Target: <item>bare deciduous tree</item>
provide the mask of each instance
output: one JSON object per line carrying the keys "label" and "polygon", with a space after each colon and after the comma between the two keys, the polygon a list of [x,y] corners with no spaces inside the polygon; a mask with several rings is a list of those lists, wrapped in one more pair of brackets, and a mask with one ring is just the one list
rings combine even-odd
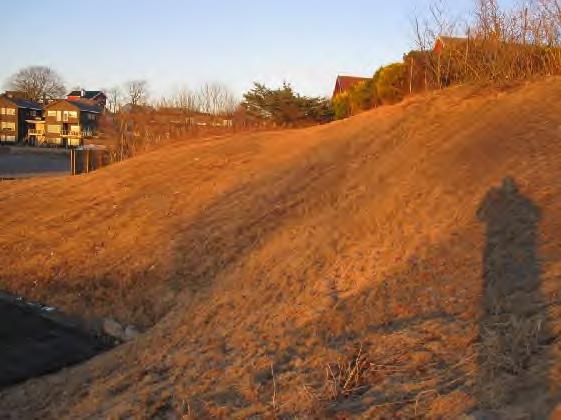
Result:
{"label": "bare deciduous tree", "polygon": [[141,105],[145,103],[148,97],[148,84],[146,80],[132,80],[126,84],[126,89],[128,96],[129,103],[133,105]]}
{"label": "bare deciduous tree", "polygon": [[123,96],[122,90],[118,86],[114,86],[105,90],[107,95],[108,107],[110,112],[114,113],[118,111],[120,107],[122,102]]}
{"label": "bare deciduous tree", "polygon": [[62,97],[65,93],[65,87],[62,78],[55,71],[48,67],[42,66],[30,66],[20,70],[9,79],[8,84],[9,88],[24,93],[27,98],[36,101],[47,99],[54,99]]}
{"label": "bare deciduous tree", "polygon": [[223,84],[216,82],[211,83],[206,83],[198,90],[198,100],[201,112],[214,116],[232,115],[236,109],[238,103],[237,102],[234,96],[228,88]]}
{"label": "bare deciduous tree", "polygon": [[186,115],[193,114],[199,111],[199,99],[197,94],[187,88],[181,88],[174,96],[174,105],[178,108],[182,109]]}
{"label": "bare deciduous tree", "polygon": [[428,11],[421,16],[417,15],[413,18],[413,27],[415,42],[419,50],[424,51],[430,50],[439,36],[446,35],[451,35],[455,33],[459,24],[459,18],[453,18],[446,0],[434,0],[428,7]]}

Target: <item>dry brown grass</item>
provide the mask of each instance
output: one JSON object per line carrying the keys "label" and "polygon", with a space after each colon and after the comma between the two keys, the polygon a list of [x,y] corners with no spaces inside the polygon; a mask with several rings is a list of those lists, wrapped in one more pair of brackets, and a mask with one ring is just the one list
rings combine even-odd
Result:
{"label": "dry brown grass", "polygon": [[[557,341],[561,266],[561,148],[561,82],[555,78],[498,92],[465,87],[427,95],[323,127],[211,139],[150,153],[82,177],[3,183],[0,192],[0,286],[86,316],[112,316],[150,329],[136,340],[77,367],[9,389],[0,396],[2,411],[17,417],[96,417],[190,415],[197,418],[271,416],[394,418],[426,417],[453,418],[475,409],[494,410],[502,415],[546,416],[560,395],[561,360]],[[535,346],[536,323],[511,325],[507,331],[518,331],[513,362],[493,352],[494,340],[481,340],[487,321],[495,334],[494,318],[482,318],[482,261],[485,248],[485,228],[475,215],[485,194],[508,174],[514,176],[522,193],[542,209],[537,253],[541,264],[540,279],[551,337]],[[491,387],[492,402],[480,395],[483,386]],[[491,381],[484,359],[499,372]]]}

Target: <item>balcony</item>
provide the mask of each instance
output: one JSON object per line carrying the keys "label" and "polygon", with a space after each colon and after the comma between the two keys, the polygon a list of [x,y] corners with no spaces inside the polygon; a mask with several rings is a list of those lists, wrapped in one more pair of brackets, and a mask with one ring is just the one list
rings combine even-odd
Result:
{"label": "balcony", "polygon": [[86,134],[84,132],[68,130],[61,130],[60,134],[64,137],[82,137]]}
{"label": "balcony", "polygon": [[29,129],[28,132],[29,135],[38,136],[43,136],[44,134],[44,130],[36,129]]}

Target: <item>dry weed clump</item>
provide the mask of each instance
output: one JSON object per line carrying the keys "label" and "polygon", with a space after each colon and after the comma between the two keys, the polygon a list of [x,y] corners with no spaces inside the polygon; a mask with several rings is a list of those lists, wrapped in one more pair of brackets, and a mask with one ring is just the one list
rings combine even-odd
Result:
{"label": "dry weed clump", "polygon": [[323,394],[328,396],[328,400],[337,401],[359,395],[368,389],[367,380],[372,364],[367,360],[366,356],[363,352],[363,348],[361,343],[359,350],[353,357],[346,361],[340,360],[334,363],[328,363],[325,369],[326,380]]}
{"label": "dry weed clump", "polygon": [[491,322],[487,322],[482,328],[481,335],[481,341],[479,347],[480,353],[480,363],[482,367],[496,373],[502,371],[516,375],[528,367],[528,364],[531,358],[540,348],[540,340],[542,329],[542,320],[535,317],[528,319],[512,316],[510,316],[506,319],[496,319]]}

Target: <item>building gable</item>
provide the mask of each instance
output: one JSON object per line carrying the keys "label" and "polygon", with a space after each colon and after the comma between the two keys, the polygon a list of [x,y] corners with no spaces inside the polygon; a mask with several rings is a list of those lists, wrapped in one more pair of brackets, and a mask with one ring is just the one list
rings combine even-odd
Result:
{"label": "building gable", "polygon": [[352,76],[343,76],[339,75],[336,80],[335,87],[333,93],[333,98],[340,94],[348,91],[354,86],[359,83],[364,82],[371,80],[371,78],[360,77]]}
{"label": "building gable", "polygon": [[80,109],[76,104],[71,101],[66,100],[62,100],[54,101],[49,104],[44,108],[46,111],[51,110],[57,110],[76,111],[80,111]]}

